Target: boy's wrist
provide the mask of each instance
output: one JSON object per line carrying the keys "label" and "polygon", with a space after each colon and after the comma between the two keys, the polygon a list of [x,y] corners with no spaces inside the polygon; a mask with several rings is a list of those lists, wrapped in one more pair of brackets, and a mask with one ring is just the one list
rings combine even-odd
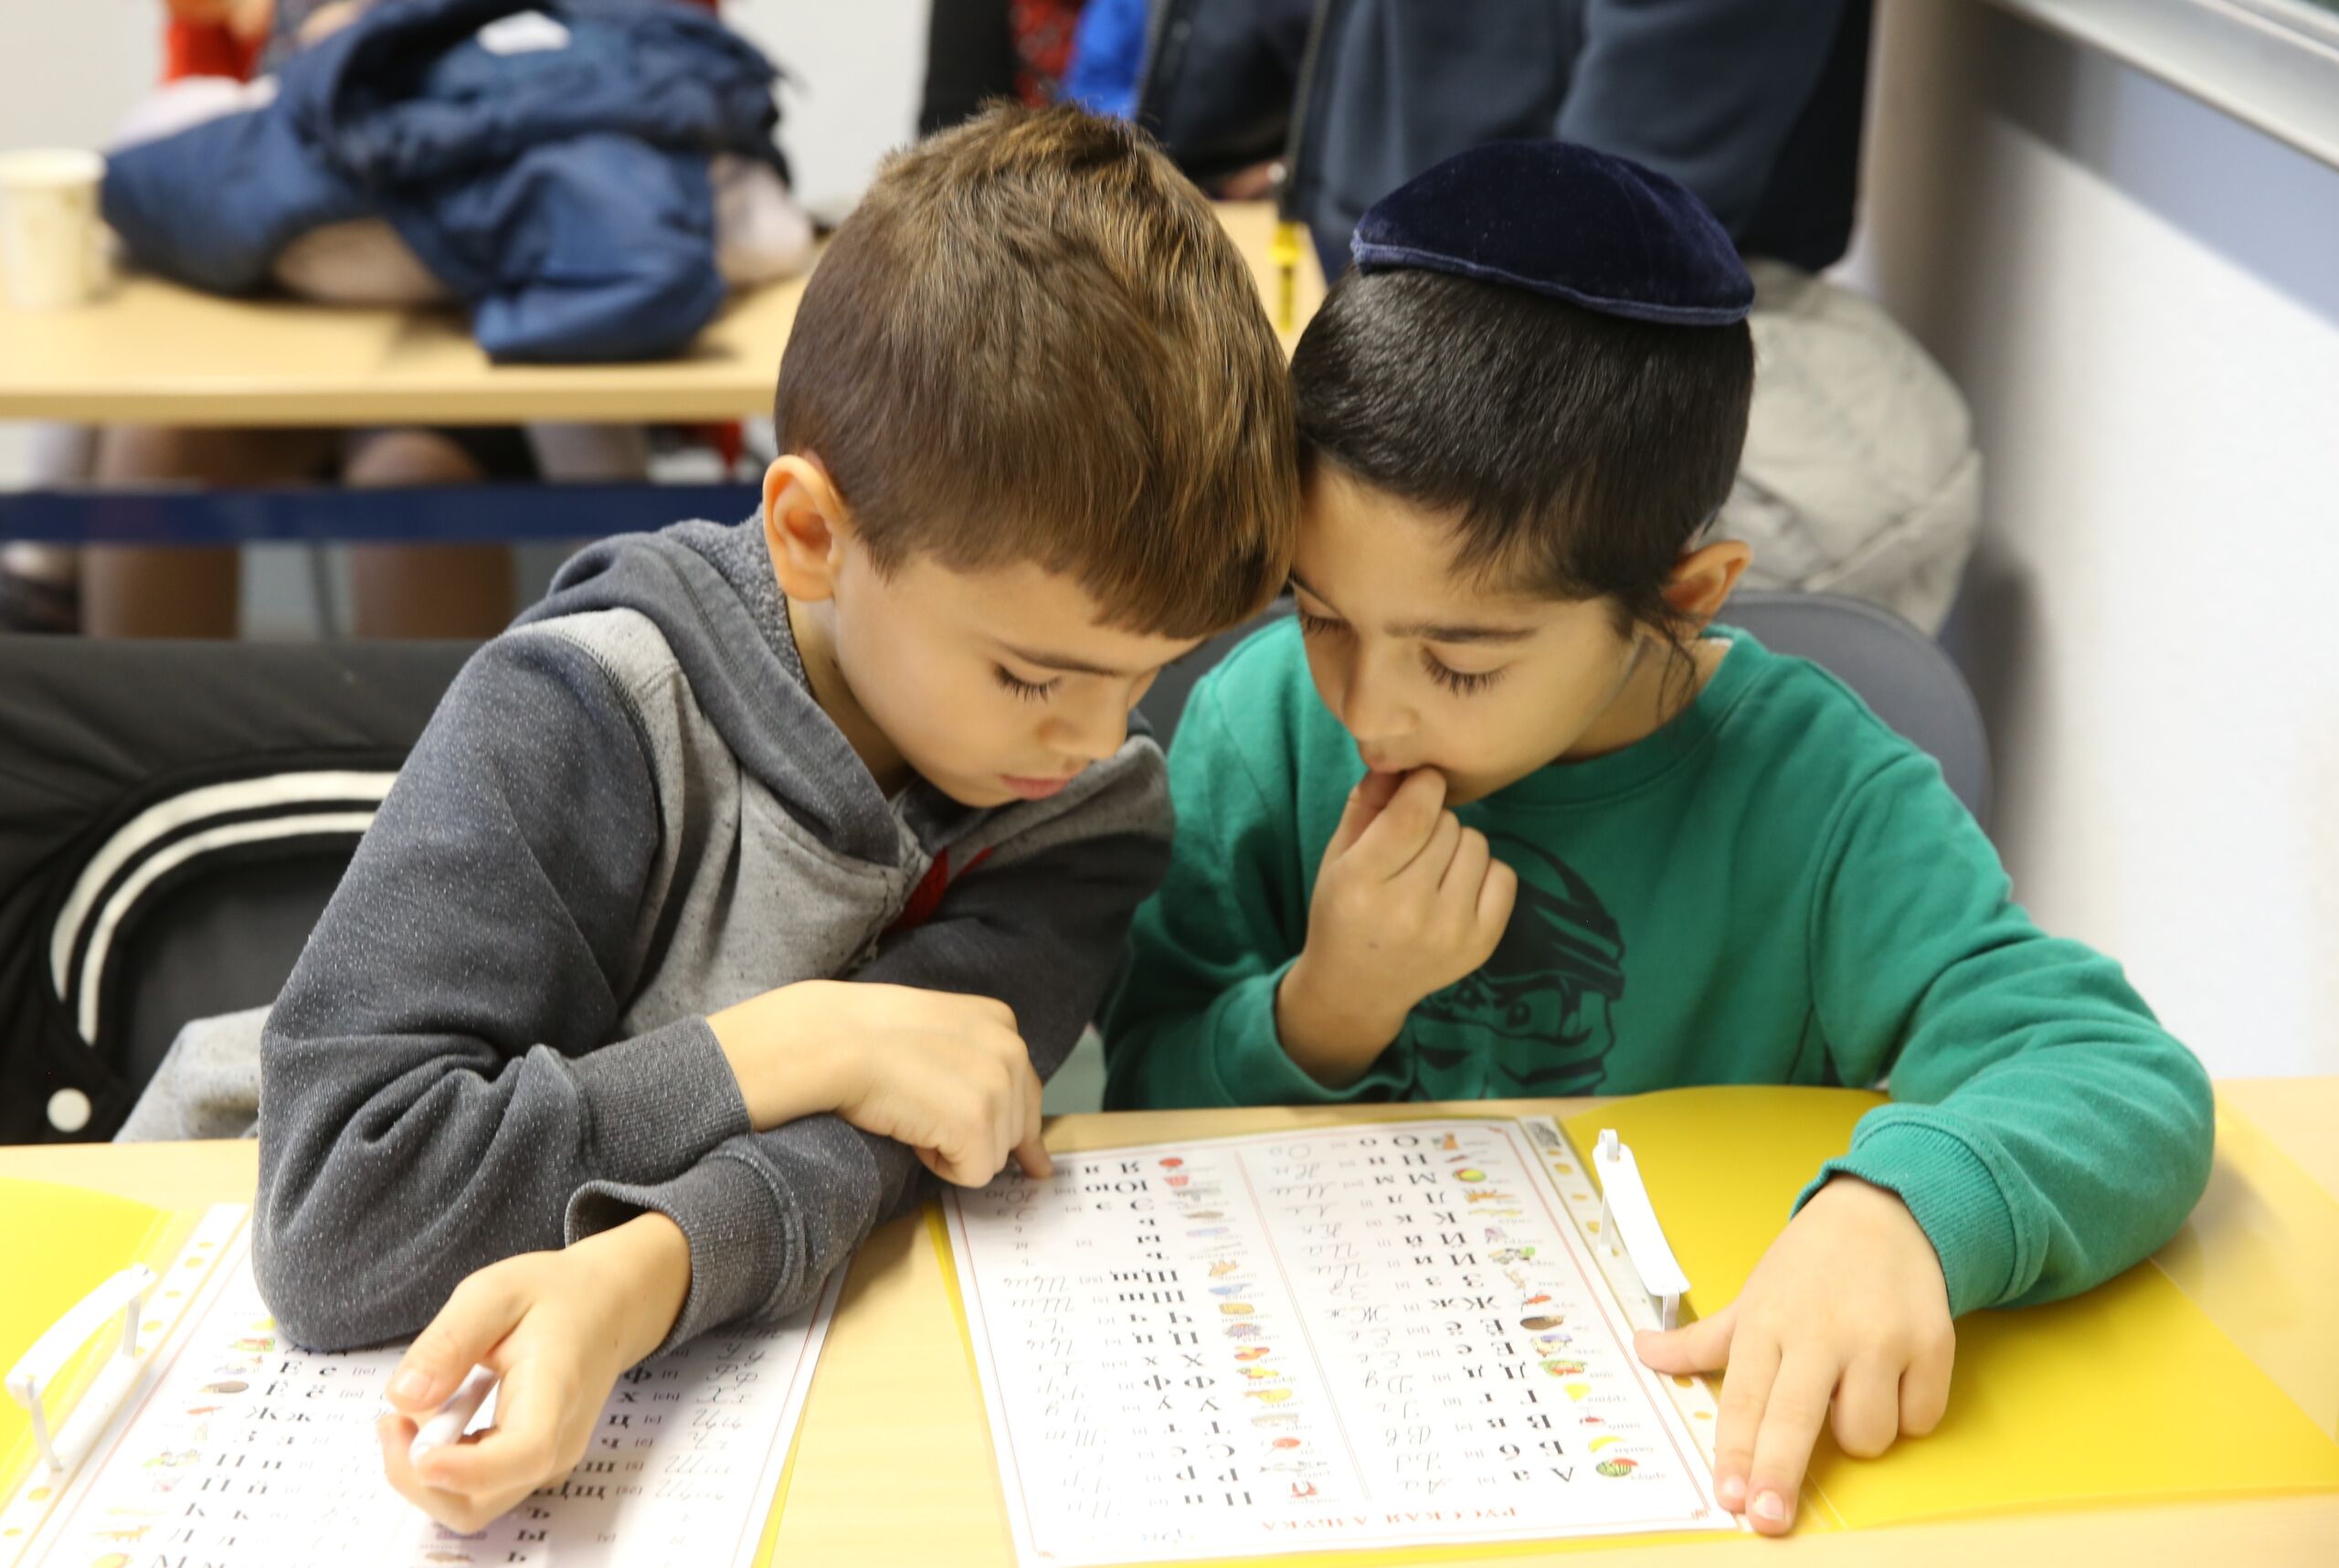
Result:
{"label": "boy's wrist", "polygon": [[1354,987],[1328,983],[1304,950],[1277,983],[1274,1011],[1277,1034],[1286,1056],[1324,1087],[1339,1091],[1354,1084],[1401,1031],[1411,1004],[1391,1007],[1366,998]]}
{"label": "boy's wrist", "polygon": [[618,1345],[620,1370],[633,1366],[654,1351],[668,1337],[688,1301],[693,1269],[687,1235],[672,1217],[656,1211],[646,1211],[619,1225],[573,1245],[571,1253],[584,1255],[598,1273],[598,1287],[619,1304]]}
{"label": "boy's wrist", "polygon": [[770,991],[709,1016],[708,1023],[736,1081],[751,1123],[760,1131],[805,1117],[838,1109],[852,1097],[846,1078],[852,1061],[835,1028],[824,1019],[826,995],[841,982],[804,981]]}

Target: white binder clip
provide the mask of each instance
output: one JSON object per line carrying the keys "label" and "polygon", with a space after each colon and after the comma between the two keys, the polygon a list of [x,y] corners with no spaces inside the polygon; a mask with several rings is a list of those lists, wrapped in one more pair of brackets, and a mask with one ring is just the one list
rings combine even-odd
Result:
{"label": "white binder clip", "polygon": [[140,1264],[125,1269],[108,1279],[58,1320],[25,1353],[7,1374],[7,1390],[28,1412],[32,1436],[39,1456],[53,1472],[62,1473],[69,1467],[59,1450],[65,1444],[52,1442],[41,1397],[71,1356],[117,1311],[124,1315],[119,1353],[124,1363],[135,1357],[143,1299],[158,1279],[153,1270]]}
{"label": "white binder clip", "polygon": [[1657,1307],[1662,1329],[1669,1330],[1677,1326],[1679,1303],[1690,1286],[1673,1254],[1656,1217],[1630,1149],[1621,1143],[1614,1129],[1602,1129],[1593,1158],[1603,1192],[1601,1228],[1613,1255],[1620,1249],[1628,1256],[1646,1292]]}

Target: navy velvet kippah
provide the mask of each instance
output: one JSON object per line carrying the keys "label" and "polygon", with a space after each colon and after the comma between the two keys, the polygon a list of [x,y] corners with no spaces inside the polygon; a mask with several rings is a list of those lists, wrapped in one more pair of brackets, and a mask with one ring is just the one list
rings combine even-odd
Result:
{"label": "navy velvet kippah", "polygon": [[1677,182],[1623,159],[1562,142],[1506,142],[1482,145],[1441,163],[1374,205],[1360,222],[1350,246],[1360,272],[1413,269],[1441,271],[1552,296],[1600,313],[1660,323],[1708,325],[1735,323],[1748,315],[1752,283],[1726,230],[1699,200]]}

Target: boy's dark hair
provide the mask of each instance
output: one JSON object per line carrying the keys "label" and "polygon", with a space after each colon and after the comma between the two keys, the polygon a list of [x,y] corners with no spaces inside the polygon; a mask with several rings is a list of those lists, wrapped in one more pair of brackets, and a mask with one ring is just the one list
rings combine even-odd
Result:
{"label": "boy's dark hair", "polygon": [[1658,325],[1597,313],[1553,298],[1439,272],[1410,269],[1342,275],[1301,338],[1292,367],[1304,474],[1327,462],[1376,489],[1451,518],[1458,570],[1492,588],[1566,599],[1608,599],[1626,621],[1649,624],[1678,639],[1679,626],[1661,590],[1677,560],[1729,495],[1743,444],[1753,377],[1752,338],[1743,322],[1716,326]]}
{"label": "boy's dark hair", "polygon": [[1133,127],[1069,109],[1000,108],[893,156],[829,246],[808,285],[782,362],[775,407],[779,450],[815,456],[837,487],[881,570],[923,552],[958,570],[1030,562],[1074,577],[1120,626],[1166,636],[1200,636],[1242,621],[1275,593],[1286,574],[1298,512],[1297,469],[1286,366],[1250,270],[1201,195]]}

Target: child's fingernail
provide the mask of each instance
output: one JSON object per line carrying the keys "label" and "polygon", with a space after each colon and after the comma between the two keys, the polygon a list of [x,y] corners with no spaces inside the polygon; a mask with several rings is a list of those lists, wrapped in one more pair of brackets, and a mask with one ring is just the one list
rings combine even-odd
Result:
{"label": "child's fingernail", "polygon": [[391,1394],[394,1399],[407,1401],[418,1401],[427,1397],[431,1385],[429,1376],[425,1372],[416,1369],[407,1369],[397,1372],[391,1385]]}
{"label": "child's fingernail", "polygon": [[1787,1517],[1786,1505],[1776,1491],[1765,1491],[1758,1497],[1753,1506],[1753,1511],[1757,1517],[1770,1522],[1783,1522]]}
{"label": "child's fingernail", "polygon": [[1719,1488],[1719,1499],[1725,1507],[1734,1510],[1741,1508],[1745,1500],[1747,1487],[1744,1478],[1735,1476],[1730,1476],[1722,1479]]}

